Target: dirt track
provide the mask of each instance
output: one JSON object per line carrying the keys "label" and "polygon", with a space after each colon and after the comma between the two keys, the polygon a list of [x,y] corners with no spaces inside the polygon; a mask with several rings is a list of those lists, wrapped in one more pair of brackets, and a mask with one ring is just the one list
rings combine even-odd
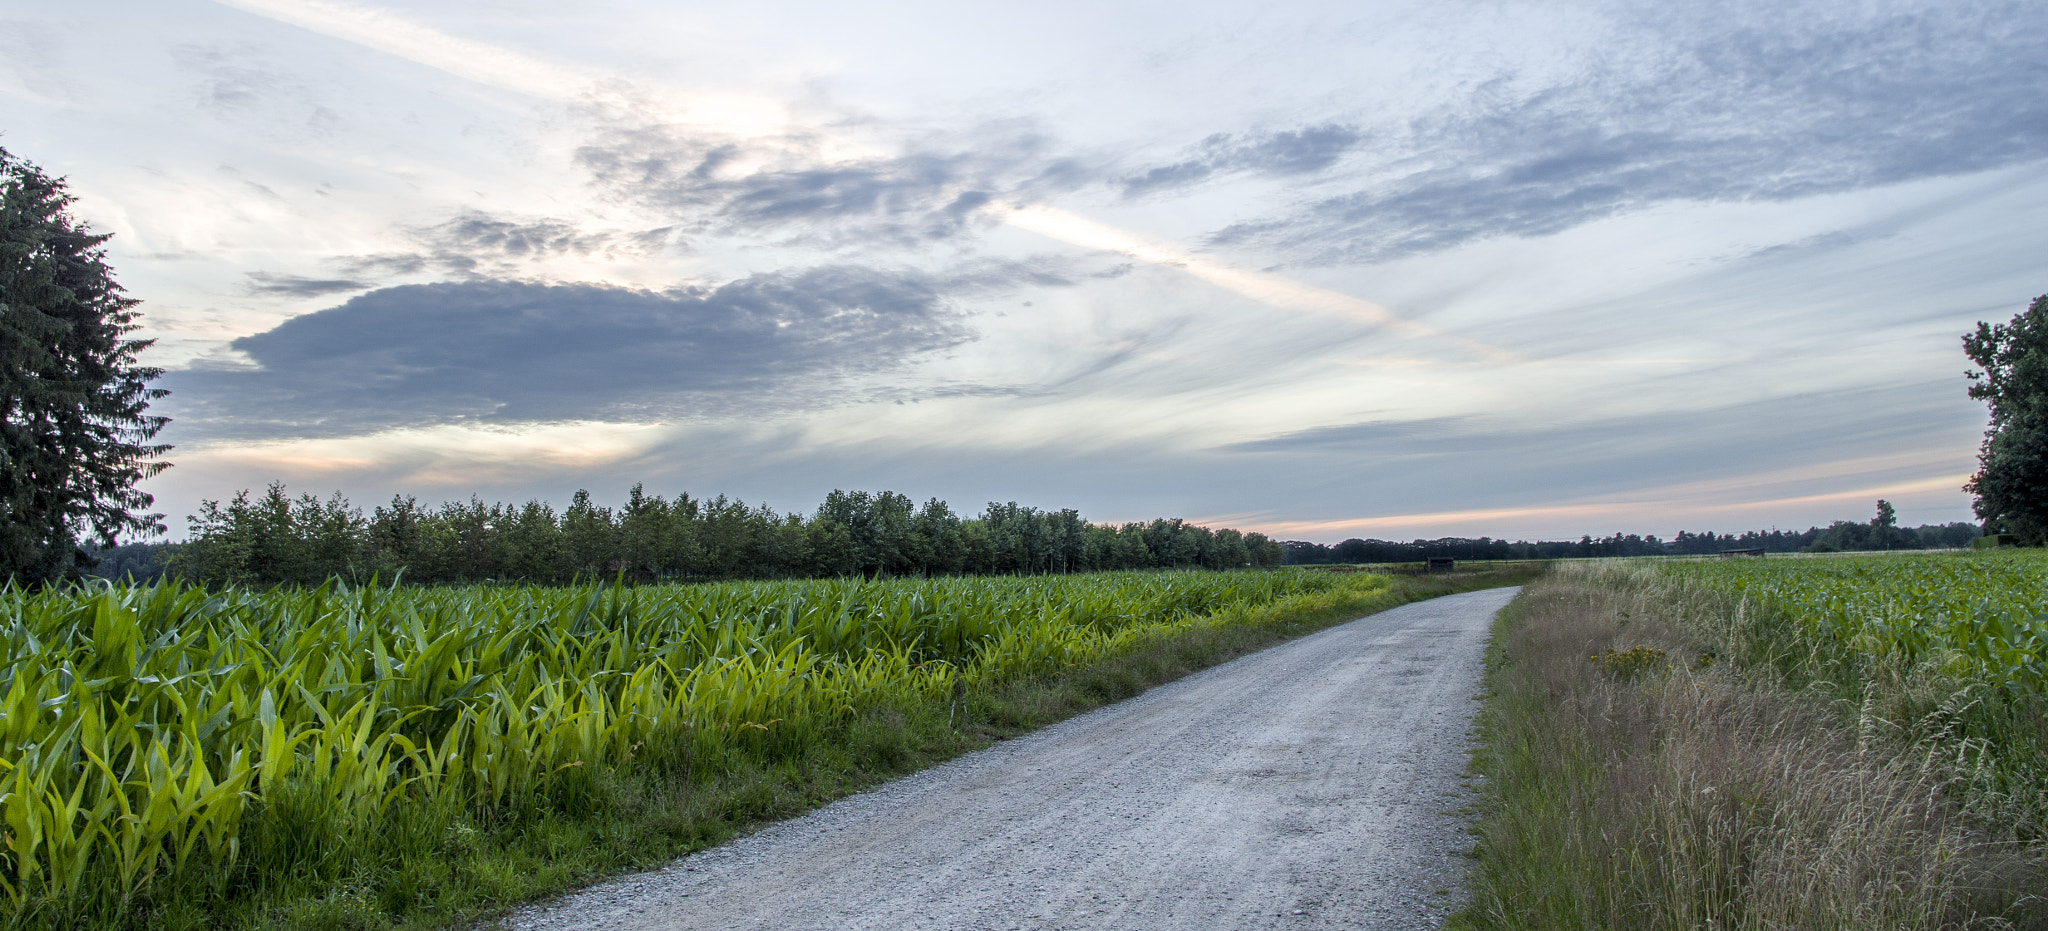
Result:
{"label": "dirt track", "polygon": [[1459,788],[1488,624],[1513,588],[1438,598],[1367,617],[1180,680],[1134,698],[938,767],[646,874],[609,882],[507,920],[516,929],[1034,929],[1414,928],[1434,926],[1451,905],[1470,841],[1454,811],[1470,795]]}

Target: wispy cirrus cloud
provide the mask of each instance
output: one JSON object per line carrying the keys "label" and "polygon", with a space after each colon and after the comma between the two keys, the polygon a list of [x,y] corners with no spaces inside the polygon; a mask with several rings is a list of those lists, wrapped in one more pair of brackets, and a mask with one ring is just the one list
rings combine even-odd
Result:
{"label": "wispy cirrus cloud", "polygon": [[1125,178],[1121,183],[1126,196],[1136,196],[1158,190],[1193,185],[1220,174],[1250,172],[1284,176],[1309,174],[1327,169],[1366,139],[1358,128],[1333,122],[1278,132],[1217,133],[1204,139],[1189,158]]}
{"label": "wispy cirrus cloud", "polygon": [[740,144],[669,125],[622,125],[610,129],[577,150],[577,160],[600,188],[621,199],[670,213],[693,228],[726,235],[757,235],[811,246],[915,246],[958,237],[971,229],[978,211],[999,199],[1031,199],[1073,190],[1101,176],[1060,155],[1050,139],[1026,128],[990,127],[943,139],[912,139],[893,154],[827,153],[818,139],[799,137]]}
{"label": "wispy cirrus cloud", "polygon": [[1594,61],[1562,83],[1515,89],[1505,81],[1476,88],[1470,99],[1394,126],[1374,126],[1373,156],[1351,181],[1351,192],[1307,201],[1287,213],[1233,223],[1209,237],[1212,245],[1259,245],[1323,263],[1360,262],[1449,248],[1487,236],[1543,236],[1614,215],[1669,201],[1783,200],[2048,159],[2048,98],[2036,92],[2048,79],[2048,11],[2037,5],[1990,0],[1950,5],[1939,13],[1909,8],[1843,11],[1808,3],[1742,17],[1708,16],[1678,8],[1645,8],[1621,18],[1622,36],[1654,54]]}
{"label": "wispy cirrus cloud", "polygon": [[614,259],[688,250],[672,225],[636,230],[600,229],[558,218],[509,216],[468,209],[441,223],[406,229],[403,234],[417,249],[340,257],[332,260],[345,274],[356,276],[401,275],[429,272],[464,278],[505,278],[525,275],[533,264],[551,259],[591,257]]}

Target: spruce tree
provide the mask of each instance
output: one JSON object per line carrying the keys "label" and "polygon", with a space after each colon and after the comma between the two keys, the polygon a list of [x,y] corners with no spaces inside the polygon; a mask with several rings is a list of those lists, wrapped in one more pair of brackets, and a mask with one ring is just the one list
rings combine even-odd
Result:
{"label": "spruce tree", "polygon": [[1989,402],[1990,425],[1980,451],[1980,470],[1964,488],[1978,496],[1974,506],[1987,534],[2012,534],[2021,544],[2038,546],[2048,542],[2048,295],[2043,295],[2006,325],[1979,323],[1976,332],[1963,337],[1965,354],[1984,371],[1970,371],[1969,397]]}
{"label": "spruce tree", "polygon": [[0,578],[34,586],[73,576],[92,562],[81,541],[111,547],[122,535],[147,536],[163,532],[160,514],[146,513],[154,500],[135,486],[168,466],[161,458],[171,447],[150,444],[167,419],[147,414],[148,403],[167,393],[147,386],[162,370],[138,365],[137,355],[154,341],[127,338],[137,327],[136,300],[126,296],[106,263],[104,243],[110,238],[73,219],[66,184],[0,148]]}

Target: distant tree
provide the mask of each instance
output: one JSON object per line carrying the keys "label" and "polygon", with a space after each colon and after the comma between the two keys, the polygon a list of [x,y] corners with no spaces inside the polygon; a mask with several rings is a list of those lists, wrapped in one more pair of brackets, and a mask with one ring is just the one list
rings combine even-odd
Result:
{"label": "distant tree", "polygon": [[820,516],[811,521],[806,530],[806,535],[810,560],[806,569],[808,574],[815,577],[848,577],[861,570],[862,547],[850,527],[830,517]]}
{"label": "distant tree", "polygon": [[1957,548],[1968,547],[1972,541],[1981,535],[1981,528],[1977,525],[1966,522],[1954,522],[1944,525],[1923,525],[1915,530],[1920,546],[1938,548]]}
{"label": "distant tree", "polygon": [[629,491],[627,502],[618,515],[619,558],[628,577],[638,580],[651,580],[682,575],[692,571],[700,559],[693,526],[694,503],[687,494],[679,494],[673,502],[658,495],[648,495],[641,484],[635,483]]}
{"label": "distant tree", "polygon": [[558,518],[550,504],[537,500],[532,500],[516,510],[506,507],[503,520],[495,530],[502,539],[505,573],[510,578],[544,582],[566,581],[574,577],[574,565]]}
{"label": "distant tree", "polygon": [[389,507],[379,506],[374,509],[366,525],[365,553],[369,570],[385,582],[406,574],[418,579],[434,578],[447,571],[442,552],[447,541],[436,539],[439,526],[412,496],[394,495]]}
{"label": "distant tree", "polygon": [[1284,552],[1281,544],[1272,540],[1262,533],[1252,532],[1244,535],[1244,543],[1253,564],[1262,568],[1272,568],[1281,564]]}
{"label": "distant tree", "polygon": [[1880,498],[1877,502],[1877,511],[1871,526],[1871,544],[1877,548],[1887,550],[1898,548],[1902,535],[1898,528],[1895,508],[1887,501]]}
{"label": "distant tree", "polygon": [[952,512],[948,504],[933,496],[920,509],[914,523],[914,533],[924,542],[922,546],[930,555],[925,571],[930,574],[956,573],[962,570],[965,558],[965,549],[961,536],[962,520]]}
{"label": "distant tree", "polygon": [[92,576],[112,580],[152,581],[165,576],[169,557],[178,548],[177,544],[158,542],[125,544],[96,551],[97,564],[90,570]]}
{"label": "distant tree", "polygon": [[338,492],[325,501],[304,493],[293,500],[281,483],[272,483],[259,498],[242,490],[226,502],[202,500],[198,514],[189,517],[191,539],[170,562],[170,570],[193,579],[230,584],[316,583],[331,576],[352,574],[358,569],[361,543],[369,524]]}
{"label": "distant tree", "polygon": [[1215,533],[1211,558],[1208,568],[1222,569],[1247,567],[1252,565],[1251,552],[1247,549],[1243,533],[1234,529],[1226,528]]}
{"label": "distant tree", "polygon": [[113,547],[121,534],[152,536],[163,531],[160,514],[144,513],[155,502],[134,486],[168,466],[161,458],[171,447],[150,443],[167,419],[146,414],[149,402],[167,394],[146,385],[162,371],[136,364],[138,354],[154,341],[125,338],[136,329],[136,300],[124,296],[104,258],[108,234],[95,234],[68,213],[73,200],[64,183],[0,148],[0,576],[33,585],[75,576],[90,564],[91,555],[79,545],[81,533],[102,547]]}
{"label": "distant tree", "polygon": [[2048,544],[2048,295],[2043,295],[2007,324],[1979,323],[1975,333],[1963,336],[1965,354],[1983,371],[1969,371],[1969,397],[1989,403],[1990,424],[1980,451],[1980,469],[1963,488],[1977,495],[1974,508],[1987,533],[2010,533],[2025,545]]}
{"label": "distant tree", "polygon": [[579,489],[573,496],[570,506],[563,513],[560,526],[566,556],[572,575],[594,578],[607,577],[620,570],[617,524],[610,509],[594,505],[587,490]]}
{"label": "distant tree", "polygon": [[1853,521],[1837,521],[1818,533],[1815,540],[1804,548],[1811,552],[1847,552],[1873,549],[1871,526]]}

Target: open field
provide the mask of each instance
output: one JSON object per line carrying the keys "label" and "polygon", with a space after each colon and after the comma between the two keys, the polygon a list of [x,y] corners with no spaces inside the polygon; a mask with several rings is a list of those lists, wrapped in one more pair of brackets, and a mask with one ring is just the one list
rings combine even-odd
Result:
{"label": "open field", "polygon": [[882,582],[807,582],[629,587],[208,591],[172,586],[4,594],[0,607],[7,628],[0,789],[8,847],[0,862],[11,924],[41,927],[438,924],[628,865],[652,863],[883,778],[1047,722],[1314,626],[1465,585],[1364,575],[1200,572]]}
{"label": "open field", "polygon": [[2048,556],[2039,550],[1925,555],[1847,555],[1813,559],[1734,559],[1673,564],[1661,570],[1668,577],[1756,605],[1768,620],[1744,621],[1740,646],[1759,660],[1770,660],[1789,673],[1803,668],[1832,673],[1831,681],[1854,682],[1887,672],[1910,673],[1920,669],[1987,695],[2003,705],[2036,701],[2048,694]]}
{"label": "open field", "polygon": [[1481,928],[1895,928],[2048,927],[2048,817],[2040,614],[2048,605],[2048,557],[2030,552],[1564,565],[1527,588],[1496,629],[1478,769],[1489,778],[1472,906],[1458,920]]}

